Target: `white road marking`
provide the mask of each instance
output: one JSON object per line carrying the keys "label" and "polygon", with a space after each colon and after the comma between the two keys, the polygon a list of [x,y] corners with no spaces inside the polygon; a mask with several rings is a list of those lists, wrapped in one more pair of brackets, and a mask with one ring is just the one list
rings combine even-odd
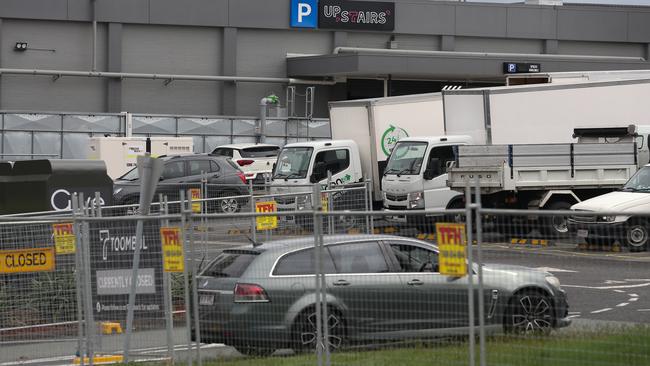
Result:
{"label": "white road marking", "polygon": [[566,317],[570,319],[579,317],[582,315],[577,314],[575,315],[570,315]]}
{"label": "white road marking", "polygon": [[568,312],[568,315],[576,315],[581,314],[581,312]]}
{"label": "white road marking", "polygon": [[614,280],[607,280],[603,283],[608,284],[622,284],[626,283],[626,281]]}
{"label": "white road marking", "polygon": [[639,295],[634,293],[630,293],[632,294],[629,294],[629,296],[634,297],[638,297]]}
{"label": "white road marking", "polygon": [[623,307],[629,305],[629,303],[625,302],[622,303],[618,304],[617,303],[616,307]]}
{"label": "white road marking", "polygon": [[593,314],[595,314],[600,313],[612,310],[612,308],[603,308],[605,309],[601,309],[594,311],[590,312]]}
{"label": "white road marking", "polygon": [[636,282],[645,282],[650,281],[650,279],[625,279],[625,281]]}
{"label": "white road marking", "polygon": [[614,290],[614,292],[621,293],[625,293],[625,291],[621,290]]}
{"label": "white road marking", "polygon": [[535,269],[547,272],[560,272],[573,273],[577,273],[577,271],[563,269],[550,267],[537,267]]}
{"label": "white road marking", "polygon": [[638,309],[639,312],[650,312],[650,309]]}
{"label": "white road marking", "polygon": [[634,302],[638,300],[638,297],[633,297],[629,299],[628,298],[628,302]]}
{"label": "white road marking", "polygon": [[[613,289],[632,288],[645,287],[650,286],[650,281],[649,283],[645,283],[632,285],[626,285],[604,286],[594,286],[572,285],[562,285],[562,287],[582,288],[589,289],[597,289],[601,290]],[[620,291],[623,292],[625,291]]]}

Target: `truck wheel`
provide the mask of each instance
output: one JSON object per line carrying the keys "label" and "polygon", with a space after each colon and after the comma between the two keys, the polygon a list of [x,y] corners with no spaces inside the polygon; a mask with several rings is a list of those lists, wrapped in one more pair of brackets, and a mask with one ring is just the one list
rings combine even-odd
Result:
{"label": "truck wheel", "polygon": [[650,237],[650,232],[647,223],[642,221],[636,221],[629,224],[628,225],[625,232],[625,236],[623,239],[624,243],[628,246],[631,252],[638,252],[647,250],[648,244]]}
{"label": "truck wheel", "polygon": [[[568,216],[545,216],[543,222],[543,232],[554,238],[569,238],[568,221]],[[544,209],[549,210],[555,210],[559,211],[570,210],[571,204],[567,202],[561,201],[555,201],[544,207]]]}

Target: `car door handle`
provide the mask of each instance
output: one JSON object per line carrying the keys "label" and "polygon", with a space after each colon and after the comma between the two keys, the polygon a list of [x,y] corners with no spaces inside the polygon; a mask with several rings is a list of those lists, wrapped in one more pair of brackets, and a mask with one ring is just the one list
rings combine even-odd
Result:
{"label": "car door handle", "polygon": [[351,285],[349,284],[351,283],[346,280],[338,280],[332,283],[334,284],[332,285],[337,286],[346,286]]}
{"label": "car door handle", "polygon": [[414,286],[420,286],[424,284],[421,280],[417,279],[413,279],[409,281],[408,280],[407,285]]}

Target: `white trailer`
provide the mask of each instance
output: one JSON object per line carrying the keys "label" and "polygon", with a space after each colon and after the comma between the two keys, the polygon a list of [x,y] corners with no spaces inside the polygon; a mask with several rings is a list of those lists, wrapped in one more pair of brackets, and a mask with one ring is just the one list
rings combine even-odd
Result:
{"label": "white trailer", "polygon": [[398,140],[405,137],[414,136],[444,135],[444,119],[442,97],[440,93],[423,94],[347,101],[329,103],[332,134],[332,140],[353,139],[358,145],[364,177],[373,180],[374,201],[381,201],[380,183],[388,156]]}
{"label": "white trailer", "polygon": [[470,135],[476,144],[531,144],[573,142],[573,129],[577,127],[623,127],[631,124],[646,125],[650,124],[650,104],[646,100],[650,93],[650,78],[639,79],[590,82],[582,82],[571,84],[548,84],[485,88],[466,90],[443,91],[446,135]]}
{"label": "white trailer", "polygon": [[[95,160],[104,160],[107,168],[107,174],[113,179],[118,178],[136,166],[137,156],[144,155],[146,151],[147,137],[91,137],[89,145],[89,149],[87,153],[87,158]],[[150,137],[151,149],[151,155],[155,157],[163,155],[180,155],[193,153],[193,139],[190,137]]]}

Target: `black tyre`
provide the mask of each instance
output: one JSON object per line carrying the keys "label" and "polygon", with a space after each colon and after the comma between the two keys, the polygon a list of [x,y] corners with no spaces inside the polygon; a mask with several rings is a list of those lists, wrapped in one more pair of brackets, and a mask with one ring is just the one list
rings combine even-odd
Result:
{"label": "black tyre", "polygon": [[[547,235],[553,238],[566,238],[570,236],[568,225],[568,216],[545,216],[543,222],[543,227],[541,231]],[[551,203],[544,207],[544,209],[549,210],[560,210],[558,211],[570,210],[572,205],[570,203],[562,201],[556,201]]]}
{"label": "black tyre", "polygon": [[[291,346],[295,352],[303,352],[314,351],[316,348],[317,338],[316,313],[314,307],[302,312],[296,319],[292,327]],[[341,314],[336,309],[328,308],[328,340],[330,351],[341,349],[345,345],[346,337],[345,323]]]}
{"label": "black tyre", "polygon": [[554,322],[554,312],[551,300],[543,292],[534,290],[527,290],[514,294],[509,302],[504,321],[504,326],[506,331],[516,334],[535,335],[546,335],[552,330]]}
{"label": "black tyre", "polygon": [[633,221],[627,225],[625,232],[625,236],[623,239],[623,243],[628,246],[628,247],[631,252],[635,252],[646,251],[648,248],[648,243],[650,239],[650,231],[648,225],[648,223],[640,220],[636,221]]}

